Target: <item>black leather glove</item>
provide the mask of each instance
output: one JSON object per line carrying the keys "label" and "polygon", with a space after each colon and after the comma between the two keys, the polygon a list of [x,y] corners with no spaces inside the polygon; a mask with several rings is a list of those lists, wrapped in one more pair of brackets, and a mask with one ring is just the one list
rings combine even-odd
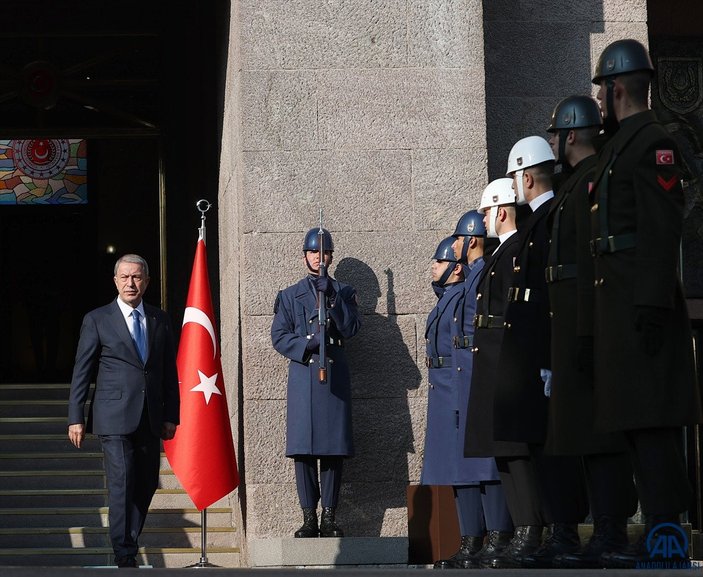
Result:
{"label": "black leather glove", "polygon": [[592,336],[579,336],[577,339],[577,367],[578,371],[584,373],[589,379],[593,379],[594,373],[594,345]]}
{"label": "black leather glove", "polygon": [[314,278],[314,283],[316,290],[323,292],[328,298],[333,299],[336,294],[333,284],[330,278],[326,276],[322,277],[319,276]]}
{"label": "black leather glove", "polygon": [[320,343],[319,336],[318,334],[313,334],[306,344],[306,351],[313,353],[318,351]]}
{"label": "black leather glove", "polygon": [[654,356],[659,352],[663,345],[663,330],[667,320],[669,313],[668,309],[651,306],[640,306],[636,307],[635,320],[635,328],[639,335],[639,345],[641,350],[648,356]]}

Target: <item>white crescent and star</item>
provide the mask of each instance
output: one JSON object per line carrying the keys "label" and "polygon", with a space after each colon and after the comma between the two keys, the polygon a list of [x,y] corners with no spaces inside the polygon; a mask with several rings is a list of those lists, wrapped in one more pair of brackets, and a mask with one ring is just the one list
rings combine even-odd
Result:
{"label": "white crescent and star", "polygon": [[[193,307],[186,307],[183,319],[183,327],[188,323],[194,323],[200,325],[207,331],[211,338],[213,347],[213,359],[215,358],[217,350],[217,343],[213,324],[208,316],[200,309]],[[213,394],[222,395],[216,384],[218,373],[208,376],[198,369],[198,373],[200,381],[199,384],[192,388],[190,392],[202,392],[207,406]]]}

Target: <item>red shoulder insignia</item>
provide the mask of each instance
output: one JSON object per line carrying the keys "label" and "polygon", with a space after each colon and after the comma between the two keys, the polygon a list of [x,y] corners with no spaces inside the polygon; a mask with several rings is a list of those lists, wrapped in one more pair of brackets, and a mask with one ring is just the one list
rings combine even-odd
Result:
{"label": "red shoulder insignia", "polygon": [[673,176],[668,180],[664,178],[660,175],[657,175],[657,180],[660,186],[666,191],[670,191],[673,187],[678,181],[677,177]]}
{"label": "red shoulder insignia", "polygon": [[656,150],[656,165],[674,165],[674,155],[673,150]]}

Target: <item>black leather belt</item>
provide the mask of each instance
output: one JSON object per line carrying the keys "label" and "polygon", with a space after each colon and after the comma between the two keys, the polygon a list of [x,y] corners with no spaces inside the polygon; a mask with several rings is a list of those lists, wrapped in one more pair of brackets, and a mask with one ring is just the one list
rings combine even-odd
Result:
{"label": "black leather belt", "polygon": [[547,284],[561,280],[576,278],[577,274],[577,264],[567,264],[565,265],[559,265],[547,266],[545,269],[545,277]]}
{"label": "black leather belt", "polygon": [[426,357],[425,362],[425,366],[428,368],[435,368],[452,367],[452,357]]}
{"label": "black leather belt", "polygon": [[623,234],[625,235],[609,236],[605,238],[598,238],[590,241],[591,252],[593,256],[596,256],[607,253],[612,253],[636,247],[636,234]]}
{"label": "black leather belt", "polygon": [[503,316],[485,315],[478,314],[474,316],[473,323],[475,327],[480,328],[503,328],[505,320]]}
{"label": "black leather belt", "polygon": [[473,335],[469,335],[467,336],[453,336],[453,345],[455,349],[465,349],[473,347]]}

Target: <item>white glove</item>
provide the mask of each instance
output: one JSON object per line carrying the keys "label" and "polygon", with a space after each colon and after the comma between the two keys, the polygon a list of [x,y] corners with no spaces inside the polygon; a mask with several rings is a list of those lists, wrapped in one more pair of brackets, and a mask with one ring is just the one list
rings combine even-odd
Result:
{"label": "white glove", "polygon": [[548,369],[540,369],[540,375],[544,383],[544,394],[547,398],[551,396],[551,389],[552,371]]}

